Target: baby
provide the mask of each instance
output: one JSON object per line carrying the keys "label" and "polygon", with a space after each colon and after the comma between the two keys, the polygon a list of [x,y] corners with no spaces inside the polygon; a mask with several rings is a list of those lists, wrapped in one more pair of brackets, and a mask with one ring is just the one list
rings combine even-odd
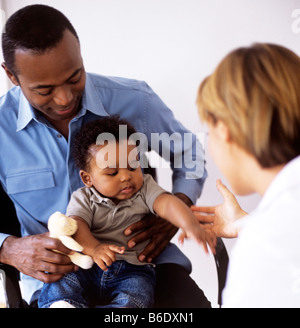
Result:
{"label": "baby", "polygon": [[[176,226],[183,229],[179,239],[190,238],[203,245],[207,252],[207,242],[213,250],[216,238],[209,232],[203,230],[189,208],[178,198],[162,189],[149,174],[144,176],[139,162],[137,147],[129,142],[127,135],[131,135],[136,132],[128,122],[115,117],[107,117],[89,123],[80,131],[75,140],[73,150],[74,159],[80,170],[80,176],[85,186],[73,193],[66,214],[76,220],[78,224],[78,230],[74,237],[84,248],[83,252],[92,257],[95,263],[91,269],[87,270],[80,269],[76,272],[68,274],[58,282],[50,284],[45,284],[39,300],[39,307],[152,307],[154,298],[155,274],[154,264],[139,262],[138,257],[149,241],[138,244],[129,249],[127,245],[129,237],[124,235],[124,230],[130,225],[140,220],[147,214],[151,212],[169,221]],[[127,125],[127,133],[125,137],[121,136],[119,132],[119,125]],[[114,138],[99,144],[99,136],[108,134]]]}

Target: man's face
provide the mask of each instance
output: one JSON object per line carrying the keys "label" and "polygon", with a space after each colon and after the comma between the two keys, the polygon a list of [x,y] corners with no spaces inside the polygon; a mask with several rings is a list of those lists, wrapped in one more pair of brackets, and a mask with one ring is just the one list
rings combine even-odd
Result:
{"label": "man's face", "polygon": [[40,112],[51,122],[69,120],[75,116],[78,112],[81,99],[85,87],[86,75],[81,54],[79,42],[72,33],[66,30],[63,38],[57,46],[40,55],[27,50],[17,50],[15,58],[15,66],[18,73],[18,79],[12,76],[9,77],[13,83],[20,86],[25,96],[31,105]]}

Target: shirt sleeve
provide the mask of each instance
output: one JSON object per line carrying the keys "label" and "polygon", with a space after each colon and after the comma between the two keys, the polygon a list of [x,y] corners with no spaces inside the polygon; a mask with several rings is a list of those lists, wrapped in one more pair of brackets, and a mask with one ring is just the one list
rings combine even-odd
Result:
{"label": "shirt sleeve", "polygon": [[0,233],[0,250],[2,246],[2,245],[6,239],[6,237],[7,239],[10,235],[2,233]]}
{"label": "shirt sleeve", "polygon": [[205,167],[204,149],[197,136],[183,126],[180,122],[176,120],[172,112],[152,90],[147,84],[146,86],[146,108],[145,112],[147,128],[147,135],[150,142],[150,149],[155,151],[167,161],[170,162],[170,166],[173,172],[172,178],[173,186],[172,193],[182,193],[189,197],[194,204],[200,197],[207,174]]}
{"label": "shirt sleeve", "polygon": [[77,216],[81,218],[86,221],[90,228],[92,224],[93,215],[92,210],[90,204],[90,198],[89,191],[85,188],[80,188],[72,194],[70,201],[67,207],[66,214],[68,216]]}
{"label": "shirt sleeve", "polygon": [[150,211],[154,214],[156,214],[153,209],[153,205],[157,197],[161,195],[161,194],[168,193],[168,192],[158,185],[154,180],[151,175],[145,173],[144,178],[144,183],[141,192],[148,207]]}

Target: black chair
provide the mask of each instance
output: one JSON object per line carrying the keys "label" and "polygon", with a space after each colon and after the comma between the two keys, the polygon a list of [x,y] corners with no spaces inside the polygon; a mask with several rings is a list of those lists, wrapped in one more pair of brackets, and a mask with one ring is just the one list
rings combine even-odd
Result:
{"label": "black chair", "polygon": [[[22,298],[19,283],[19,272],[15,268],[5,264],[0,264],[0,280],[5,281],[5,287],[7,306],[11,308],[23,308],[28,306]],[[0,220],[0,232],[10,234],[16,236],[20,236],[20,225],[17,218],[14,206],[12,202],[0,186],[0,206],[2,213],[5,213],[5,220]],[[218,238],[216,249],[216,253],[214,256],[217,270],[218,282],[218,304],[222,306],[222,292],[224,288],[226,280],[227,270],[229,259],[226,248],[221,238]],[[156,176],[155,169],[149,168],[146,173],[152,174],[155,178]]]}
{"label": "black chair", "polygon": [[[0,264],[0,278],[5,287],[6,297],[6,301],[10,308],[21,308],[26,306],[26,303],[22,299],[19,284],[19,272],[14,267],[4,264]],[[0,185],[0,208],[4,214],[5,220],[0,218],[0,232],[8,234],[15,236],[21,236],[20,230],[20,226],[13,203],[4,191]]]}
{"label": "black chair", "polygon": [[229,257],[227,251],[227,250],[223,241],[220,237],[217,240],[216,253],[214,256],[216,266],[217,270],[218,284],[218,303],[221,308],[222,305],[222,293],[226,283],[227,273],[229,261]]}

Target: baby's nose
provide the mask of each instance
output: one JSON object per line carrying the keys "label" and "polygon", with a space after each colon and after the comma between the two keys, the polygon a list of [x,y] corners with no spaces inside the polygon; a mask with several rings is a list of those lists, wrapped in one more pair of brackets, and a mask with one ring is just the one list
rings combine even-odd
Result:
{"label": "baby's nose", "polygon": [[122,172],[121,177],[122,178],[120,178],[122,182],[130,180],[131,178],[130,171],[129,173],[127,169],[125,172]]}

